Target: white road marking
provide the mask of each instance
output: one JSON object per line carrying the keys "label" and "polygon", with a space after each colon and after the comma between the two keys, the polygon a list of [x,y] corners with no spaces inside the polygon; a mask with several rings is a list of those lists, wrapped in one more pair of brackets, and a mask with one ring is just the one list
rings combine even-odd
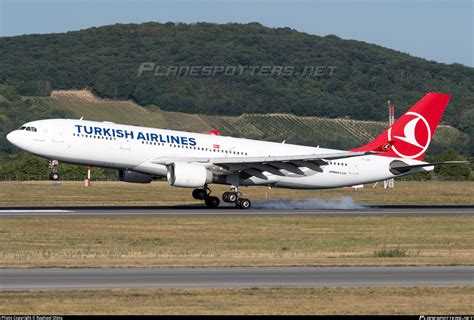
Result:
{"label": "white road marking", "polygon": [[67,210],[60,210],[56,209],[46,210],[14,210],[8,209],[10,210],[0,210],[0,213],[56,213],[73,212],[75,211]]}

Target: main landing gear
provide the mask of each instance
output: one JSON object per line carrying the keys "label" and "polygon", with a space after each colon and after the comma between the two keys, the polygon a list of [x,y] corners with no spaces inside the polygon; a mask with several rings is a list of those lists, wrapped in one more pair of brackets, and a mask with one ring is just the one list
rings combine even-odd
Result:
{"label": "main landing gear", "polygon": [[236,206],[241,209],[247,209],[251,207],[251,202],[249,199],[243,198],[241,197],[242,193],[238,191],[238,188],[234,187],[232,191],[228,192],[224,192],[222,198],[224,202],[233,203],[235,203]]}
{"label": "main landing gear", "polygon": [[[222,196],[222,201],[229,203],[235,203],[236,206],[241,209],[247,209],[251,207],[251,201],[245,198],[241,198],[241,194],[237,188],[233,188],[233,190],[229,192],[224,192]],[[204,200],[207,207],[212,208],[216,208],[219,206],[220,202],[219,198],[214,196],[210,195],[211,191],[206,185],[205,188],[194,189],[192,193],[194,199]]]}
{"label": "main landing gear", "polygon": [[51,171],[49,175],[49,179],[54,181],[58,181],[60,177],[59,172],[59,162],[56,160],[50,160],[48,166]]}
{"label": "main landing gear", "polygon": [[220,202],[219,198],[214,196],[210,195],[211,191],[206,185],[204,189],[200,188],[196,189],[194,189],[192,193],[193,198],[199,200],[204,200],[207,207],[210,208],[216,208],[219,206]]}

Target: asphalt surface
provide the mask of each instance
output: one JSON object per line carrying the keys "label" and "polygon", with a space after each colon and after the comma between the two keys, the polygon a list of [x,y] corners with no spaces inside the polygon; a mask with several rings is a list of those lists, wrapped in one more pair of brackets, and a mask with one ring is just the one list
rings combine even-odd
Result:
{"label": "asphalt surface", "polygon": [[94,289],[105,288],[228,288],[279,287],[337,287],[394,286],[474,286],[474,266],[465,267],[310,267],[302,268],[298,267],[252,268],[186,268],[164,269],[0,269],[0,290]]}
{"label": "asphalt surface", "polygon": [[434,216],[457,215],[474,215],[474,206],[380,206],[353,208],[293,208],[286,203],[275,202],[275,208],[254,208],[246,210],[238,209],[232,206],[221,207],[216,209],[210,209],[200,206],[152,207],[52,207],[0,207],[0,217],[59,216],[140,216],[147,215],[158,216],[162,215],[167,216],[214,216],[237,215],[257,216],[270,215],[281,215],[285,216],[294,215],[338,215],[373,216],[382,216],[386,215],[395,216]]}

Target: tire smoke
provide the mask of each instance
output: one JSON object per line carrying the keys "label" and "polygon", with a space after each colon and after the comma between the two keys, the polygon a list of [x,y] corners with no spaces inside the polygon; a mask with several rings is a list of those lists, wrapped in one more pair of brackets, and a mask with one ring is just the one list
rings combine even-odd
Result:
{"label": "tire smoke", "polygon": [[321,199],[315,198],[304,200],[295,201],[290,199],[274,200],[260,201],[254,202],[253,208],[280,209],[332,209],[343,210],[364,209],[365,207],[355,202],[354,202],[352,198],[348,196],[344,196],[337,200],[326,201]]}

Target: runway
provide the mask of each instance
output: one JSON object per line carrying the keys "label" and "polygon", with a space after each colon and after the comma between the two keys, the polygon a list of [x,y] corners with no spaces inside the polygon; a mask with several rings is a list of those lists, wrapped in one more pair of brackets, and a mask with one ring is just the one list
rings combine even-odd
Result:
{"label": "runway", "polygon": [[457,215],[474,215],[474,206],[377,206],[363,207],[355,209],[332,209],[308,208],[304,209],[288,208],[254,208],[246,210],[238,209],[232,206],[222,207],[215,209],[209,209],[202,206],[176,206],[172,207],[162,206],[147,207],[117,206],[115,207],[105,206],[103,207],[0,207],[0,217],[8,217],[71,216],[225,216],[229,215],[260,216],[279,216],[302,215],[339,215],[362,216],[434,216]]}
{"label": "runway", "polygon": [[0,269],[0,290],[92,289],[107,288],[241,288],[296,287],[300,288],[317,287],[417,286],[474,286],[474,267],[429,267],[286,267],[264,268],[186,268],[164,269]]}

